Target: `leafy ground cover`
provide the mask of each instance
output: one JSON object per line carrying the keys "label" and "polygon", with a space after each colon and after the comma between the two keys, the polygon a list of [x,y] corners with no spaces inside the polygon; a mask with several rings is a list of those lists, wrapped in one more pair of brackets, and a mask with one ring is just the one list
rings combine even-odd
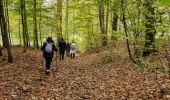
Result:
{"label": "leafy ground cover", "polygon": [[[30,49],[26,54],[22,54],[22,48],[18,47],[13,47],[13,55],[15,62],[12,64],[8,64],[6,61],[6,57],[4,56],[0,58],[0,99],[5,100],[3,99],[24,100],[78,100],[123,100],[132,99],[130,100],[151,99],[170,99],[170,81],[167,75],[157,70],[157,76],[155,71],[150,69],[145,69],[141,71],[135,70],[134,71],[133,64],[129,59],[125,48],[118,49],[114,48],[103,50],[99,53],[83,54],[79,56],[72,60],[69,58],[67,58],[63,61],[55,60],[59,58],[54,57],[52,65],[52,69],[50,75],[45,75],[43,69],[44,64],[41,51],[35,50]],[[111,60],[107,63],[103,63],[101,59],[103,55],[108,55],[108,53],[114,54]]]}

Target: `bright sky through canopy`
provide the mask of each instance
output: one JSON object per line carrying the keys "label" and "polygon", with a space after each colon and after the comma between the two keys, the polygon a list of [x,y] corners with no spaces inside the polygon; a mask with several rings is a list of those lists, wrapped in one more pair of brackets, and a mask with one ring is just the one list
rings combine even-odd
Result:
{"label": "bright sky through canopy", "polygon": [[45,4],[49,4],[52,0],[45,0]]}

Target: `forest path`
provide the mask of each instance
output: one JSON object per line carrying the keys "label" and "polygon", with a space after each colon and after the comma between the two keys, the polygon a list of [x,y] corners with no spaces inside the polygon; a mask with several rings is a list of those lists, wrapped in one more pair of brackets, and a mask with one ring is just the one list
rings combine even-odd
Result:
{"label": "forest path", "polygon": [[[156,97],[160,97],[158,85],[156,83],[154,77],[154,73],[149,74],[144,72],[143,73],[132,70],[132,63],[128,58],[127,54],[124,49],[120,50],[115,49],[113,53],[115,57],[112,62],[108,63],[101,63],[101,56],[106,54],[111,51],[89,54],[81,55],[73,59],[67,58],[62,61],[57,60],[58,62],[56,67],[55,57],[54,57],[51,69],[50,75],[46,75],[43,69],[45,64],[42,57],[41,51],[33,50],[28,51],[26,54],[20,54],[21,50],[16,49],[13,55],[14,55],[15,63],[13,64],[8,64],[5,62],[1,62],[0,67],[0,98],[4,99],[7,98],[12,98],[18,100],[27,100],[31,99],[38,100],[82,100],[86,99],[91,100],[108,100],[131,99],[135,99],[139,98],[144,99],[152,99]],[[159,83],[161,84],[170,85],[170,82],[165,75],[159,74]]]}

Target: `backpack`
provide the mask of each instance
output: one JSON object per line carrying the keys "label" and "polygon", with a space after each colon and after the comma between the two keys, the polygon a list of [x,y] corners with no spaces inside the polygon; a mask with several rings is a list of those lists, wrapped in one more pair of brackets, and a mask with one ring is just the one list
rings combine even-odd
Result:
{"label": "backpack", "polygon": [[53,51],[52,47],[52,43],[47,43],[45,47],[45,52],[50,53],[52,53],[52,49]]}
{"label": "backpack", "polygon": [[75,44],[72,44],[70,49],[73,50],[77,49],[76,48]]}

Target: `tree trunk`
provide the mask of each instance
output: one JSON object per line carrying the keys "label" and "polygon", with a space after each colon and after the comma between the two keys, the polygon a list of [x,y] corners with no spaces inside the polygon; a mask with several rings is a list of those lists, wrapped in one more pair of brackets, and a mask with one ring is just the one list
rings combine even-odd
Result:
{"label": "tree trunk", "polygon": [[66,40],[69,41],[68,30],[68,14],[69,16],[68,10],[69,0],[66,0],[66,11],[65,24],[65,28]]}
{"label": "tree trunk", "polygon": [[6,10],[5,8],[5,14],[7,26],[8,34],[10,45],[11,43],[11,39],[10,30],[9,19],[8,6],[8,0],[3,1],[6,3],[4,3],[5,5]]}
{"label": "tree trunk", "polygon": [[27,16],[26,11],[26,5],[25,1],[27,0],[23,0],[24,4],[23,2],[24,6],[23,9],[24,7],[23,11],[24,9],[24,21],[25,25],[24,23],[25,27],[25,30],[26,42],[27,47],[31,46],[30,45],[30,40],[28,32],[27,23],[27,18],[26,14]]}
{"label": "tree trunk", "polygon": [[0,0],[0,13],[1,11],[0,16],[0,20],[2,24],[4,32],[4,37],[6,40],[5,39],[7,47],[8,61],[9,63],[13,63],[13,59],[11,51],[11,47],[9,41],[7,28],[7,24],[5,20],[4,14],[3,1],[4,0]]}
{"label": "tree trunk", "polygon": [[21,21],[21,9],[19,9],[19,21],[18,19],[19,23],[19,38],[20,42],[19,40],[20,43],[18,44],[22,45],[21,34],[21,25],[20,27]]}
{"label": "tree trunk", "polygon": [[23,42],[24,46],[24,51],[22,52],[26,53],[26,50],[28,46],[27,34],[27,30],[26,27],[27,29],[26,19],[25,6],[25,0],[20,0],[21,2],[21,12],[22,26],[23,36],[23,40],[24,44]]}
{"label": "tree trunk", "polygon": [[42,48],[42,40],[41,27],[42,15],[42,6],[43,2],[44,1],[40,0],[40,12],[39,25],[39,30],[40,36],[39,34],[41,46]]}
{"label": "tree trunk", "polygon": [[4,47],[6,48],[7,47],[6,42],[4,36],[5,38],[4,33],[4,29],[2,23],[0,22],[1,29],[1,33],[3,46]]}
{"label": "tree trunk", "polygon": [[1,31],[1,33],[3,46],[4,47],[6,48],[7,47],[6,42],[4,36],[5,38],[4,34],[4,30],[3,25],[0,21]]}
{"label": "tree trunk", "polygon": [[118,39],[115,37],[116,30],[117,32],[118,20],[118,15],[115,13],[113,13],[113,17],[112,21],[113,19],[112,24],[112,34],[111,39],[114,41]]}
{"label": "tree trunk", "polygon": [[110,0],[107,0],[107,8],[106,21],[106,34],[108,34],[108,23],[109,21],[108,22],[109,18],[109,13],[110,7],[109,3],[110,5]]}
{"label": "tree trunk", "polygon": [[[2,56],[2,48],[0,44],[0,56]],[[2,33],[2,28],[1,30],[1,35]],[[1,20],[0,23],[1,25]]]}
{"label": "tree trunk", "polygon": [[62,0],[58,0],[57,5],[57,17],[56,15],[57,19],[57,37],[59,40],[62,36]]}
{"label": "tree trunk", "polygon": [[75,39],[76,27],[75,29],[76,25],[75,18],[75,13],[76,9],[74,9],[73,16],[73,27],[74,33],[73,31],[72,43]]}
{"label": "tree trunk", "polygon": [[114,3],[112,7],[112,27],[111,25],[112,29],[112,33],[111,38],[113,42],[113,44],[115,40],[116,42],[117,38],[115,35],[117,31],[118,27],[118,11],[120,4],[121,3],[117,1],[117,0],[115,1],[114,2]]}
{"label": "tree trunk", "polygon": [[2,56],[2,47],[0,45],[0,56]]}
{"label": "tree trunk", "polygon": [[37,18],[36,13],[36,0],[33,0],[34,4],[34,12],[33,16],[34,30],[34,39],[35,43],[34,43],[36,48],[38,49],[39,48],[38,39],[37,26],[37,21],[36,16]]}
{"label": "tree trunk", "polygon": [[127,31],[127,25],[125,15],[125,1],[123,0],[121,0],[122,8],[122,13],[123,11],[122,15],[123,14],[122,18],[123,16],[122,22],[123,20],[124,29],[126,37],[126,43],[128,51],[129,56],[131,60],[133,60],[130,48],[129,44],[129,40],[128,37],[129,39]]}
{"label": "tree trunk", "polygon": [[104,6],[101,0],[99,0],[99,15],[100,27],[102,38],[101,37],[102,46],[106,46],[107,44],[107,33],[105,31],[104,18]]}
{"label": "tree trunk", "polygon": [[24,10],[24,14],[25,18],[24,16],[25,29],[26,37],[26,41],[27,47],[30,47],[30,40],[28,32],[27,23],[26,11],[26,7]]}
{"label": "tree trunk", "polygon": [[146,19],[145,26],[146,27],[145,34],[146,32],[145,39],[145,50],[143,52],[143,56],[147,56],[153,51],[155,51],[155,38],[156,32],[155,25],[155,21],[154,14],[155,16],[154,9],[154,5],[153,7],[154,1],[152,0],[145,0],[145,2],[144,7],[146,8],[145,15],[145,21]]}

